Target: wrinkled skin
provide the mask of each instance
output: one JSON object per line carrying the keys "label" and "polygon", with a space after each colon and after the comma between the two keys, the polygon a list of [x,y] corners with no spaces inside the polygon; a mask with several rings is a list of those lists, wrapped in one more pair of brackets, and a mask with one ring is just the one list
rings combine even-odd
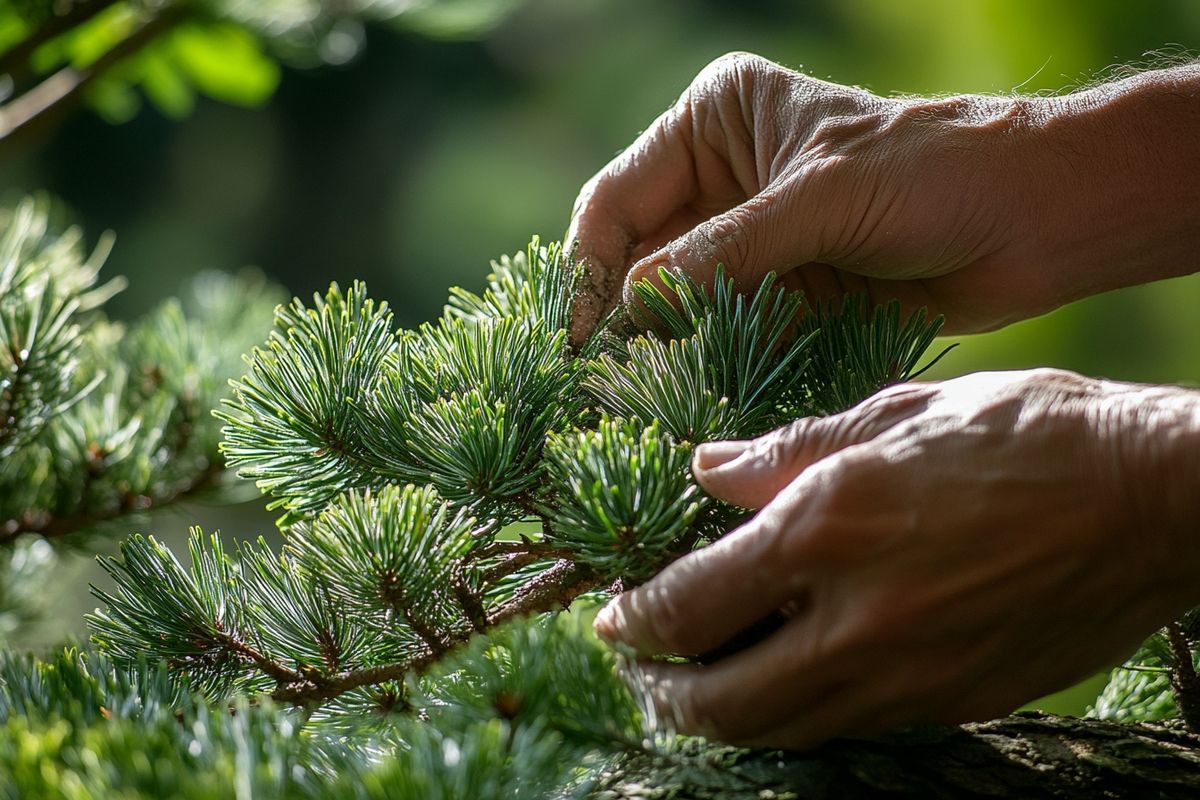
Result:
{"label": "wrinkled skin", "polygon": [[[1195,492],[1200,458],[1200,398],[1189,390],[1107,382],[1038,369],[895,387],[834,418],[803,420],[752,442],[717,442],[697,448],[693,472],[710,495],[759,513],[721,541],[676,562],[647,584],[617,597],[596,619],[597,633],[649,656],[711,654],[752,623],[782,611],[787,622],[764,640],[706,666],[645,661],[639,668],[655,704],[682,730],[740,743],[795,747],[927,721],[951,722],[995,716],[1120,660],[1148,633],[1200,600]],[[665,266],[707,281],[722,262],[741,289],[752,289],[769,270],[813,299],[857,291],[946,315],[948,333],[990,330],[1100,291],[1200,270],[1200,67],[1159,71],[1057,98],[979,97],[898,100],[816,80],[747,54],[733,54],[707,67],[673,106],[582,189],[568,233],[590,273],[574,322],[574,338],[588,334],[603,311],[630,297],[629,286]]]}
{"label": "wrinkled skin", "polygon": [[1088,294],[1200,268],[1200,231],[1189,214],[1200,206],[1200,181],[1180,181],[1181,174],[1200,175],[1200,154],[1191,142],[1200,123],[1200,105],[1188,99],[1200,83],[1198,67],[1162,72],[1064,97],[956,97],[940,99],[895,99],[814,79],[750,54],[736,53],[715,60],[639,138],[586,184],[577,199],[568,237],[589,268],[589,283],[578,304],[573,334],[582,338],[635,281],[654,276],[660,266],[682,270],[703,281],[722,262],[742,288],[755,288],[769,270],[784,274],[785,283],[815,298],[866,290],[877,303],[897,297],[909,308],[924,306],[947,317],[946,333],[980,332],[1036,315]]}
{"label": "wrinkled skin", "polygon": [[771,612],[783,609],[788,621],[765,640],[707,666],[647,662],[641,668],[661,711],[683,731],[740,743],[803,748],[837,735],[870,733],[919,722],[955,722],[993,717],[1119,661],[1165,620],[1200,601],[1196,583],[1195,510],[1187,491],[1194,469],[1174,495],[1159,491],[1173,481],[1167,465],[1196,467],[1200,456],[1176,453],[1165,442],[1195,446],[1199,404],[1192,392],[1091,380],[1059,370],[975,374],[941,383],[898,385],[839,415],[801,420],[754,441],[705,444],[695,454],[694,473],[712,496],[760,512],[717,543],[673,563],[649,583],[617,597],[596,620],[600,636],[630,645],[643,655],[704,654]]}

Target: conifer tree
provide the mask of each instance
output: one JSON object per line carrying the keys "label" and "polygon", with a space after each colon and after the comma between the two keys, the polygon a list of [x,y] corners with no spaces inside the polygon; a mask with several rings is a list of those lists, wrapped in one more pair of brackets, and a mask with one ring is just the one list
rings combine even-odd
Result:
{"label": "conifer tree", "polygon": [[[155,538],[133,535],[105,565],[117,583],[91,618],[91,644],[42,660],[7,653],[0,664],[0,773],[13,776],[4,796],[460,798],[633,797],[656,785],[665,796],[762,797],[786,788],[789,777],[744,751],[675,738],[615,673],[619,658],[586,635],[587,602],[647,578],[674,559],[719,537],[746,513],[706,497],[689,475],[690,450],[701,441],[758,435],[794,417],[838,412],[889,384],[916,376],[942,321],[852,299],[813,308],[769,278],[752,295],[739,295],[720,271],[711,289],[669,272],[635,287],[644,313],[633,321],[612,318],[588,342],[573,345],[567,334],[578,271],[560,247],[533,241],[524,252],[496,262],[482,294],[455,289],[442,317],[415,330],[395,330],[390,309],[357,284],[278,307],[267,342],[251,351],[220,412],[223,458],[270,496],[286,540],[283,549],[194,531],[183,563]],[[1186,642],[1195,625],[1184,619],[1171,635]],[[67,392],[48,409],[84,403]],[[1110,702],[1131,710],[1128,687]]]}

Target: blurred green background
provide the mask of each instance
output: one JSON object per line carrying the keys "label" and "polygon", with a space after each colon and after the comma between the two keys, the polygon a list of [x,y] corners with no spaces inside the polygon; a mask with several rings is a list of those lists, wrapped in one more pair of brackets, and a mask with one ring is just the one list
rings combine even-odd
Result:
{"label": "blurred green background", "polygon": [[[408,326],[439,314],[449,284],[479,285],[491,257],[521,248],[531,233],[561,237],[578,187],[670,103],[708,61],[730,50],[748,50],[817,76],[883,93],[1057,91],[1097,79],[1114,65],[1153,63],[1156,52],[1175,53],[1200,46],[1200,3],[1190,0],[1130,3],[1113,0],[855,0],[724,2],[717,0],[533,0],[516,4],[483,33],[435,39],[391,26],[368,27],[362,53],[341,67],[283,68],[276,92],[258,109],[200,99],[182,121],[149,106],[117,126],[86,110],[0,154],[0,189],[48,189],[71,205],[92,236],[109,227],[119,234],[107,271],[128,276],[131,286],[111,304],[117,316],[133,316],[171,293],[194,271],[255,264],[299,295],[362,277]],[[987,369],[1050,365],[1127,380],[1192,383],[1200,380],[1200,279],[1192,277],[1097,297],[1000,332],[969,338],[935,370],[937,377]],[[80,627],[80,612],[93,606],[83,583],[97,578],[83,557],[68,562],[55,586],[61,596],[47,624],[28,634],[29,644],[44,644]],[[270,529],[270,516],[253,506],[232,512],[193,506],[153,519],[151,529],[177,539],[191,522],[248,537]],[[1052,707],[1078,710],[1085,690]]]}

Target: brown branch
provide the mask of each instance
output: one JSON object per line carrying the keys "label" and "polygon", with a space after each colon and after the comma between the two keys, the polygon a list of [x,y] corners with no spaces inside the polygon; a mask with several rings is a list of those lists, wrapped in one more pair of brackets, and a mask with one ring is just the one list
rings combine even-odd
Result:
{"label": "brown branch", "polygon": [[507,602],[490,616],[490,624],[497,625],[505,621],[532,613],[564,608],[580,594],[599,587],[604,583],[590,567],[563,559],[550,568],[527,583]]}
{"label": "brown branch", "polygon": [[404,619],[407,624],[425,643],[434,655],[441,655],[451,647],[451,643],[445,640],[429,623],[406,604],[396,606],[396,610]]}
{"label": "brown branch", "polygon": [[[283,681],[270,696],[276,701],[308,706],[322,703],[354,689],[423,673],[443,658],[447,653],[428,650],[406,661],[357,670],[351,670],[327,677],[314,677]],[[488,626],[495,626],[517,617],[549,611],[564,607],[585,591],[599,587],[603,583],[592,569],[563,560],[533,580],[487,619]],[[445,641],[448,648],[452,649],[466,643],[475,632],[465,628],[448,636]]]}
{"label": "brown branch", "polygon": [[1168,624],[1166,631],[1167,639],[1171,652],[1172,662],[1170,672],[1170,680],[1177,706],[1184,721],[1191,730],[1200,733],[1200,677],[1197,673],[1191,647],[1181,625],[1177,620]]}
{"label": "brown branch", "polygon": [[26,37],[0,55],[0,73],[7,74],[16,82],[30,72],[29,60],[37,49],[52,40],[86,23],[103,11],[116,4],[119,0],[80,0],[71,5],[65,13],[55,14]]}
{"label": "brown branch", "polygon": [[302,679],[285,683],[271,694],[272,700],[307,706],[316,705],[360,687],[380,684],[390,680],[399,680],[410,674],[418,676],[438,661],[441,656],[427,652],[406,661],[358,670],[346,671],[333,676],[316,680]]}
{"label": "brown branch", "polygon": [[249,659],[265,674],[280,683],[293,683],[304,680],[304,676],[300,673],[290,669],[272,660],[248,644],[230,634],[218,633],[216,637],[217,642],[232,651]]}
{"label": "brown branch", "polygon": [[88,66],[79,68],[64,67],[21,95],[13,99],[0,108],[0,141],[6,140],[23,131],[53,112],[64,109],[81,97],[85,89],[125,59],[135,54],[186,18],[188,10],[182,5],[175,4],[153,16]]}
{"label": "brown branch", "polygon": [[871,739],[841,739],[802,753],[786,753],[775,750],[741,750],[685,738],[667,758],[653,751],[643,756],[634,752],[617,768],[600,775],[594,795],[612,800],[648,800],[652,797],[720,798],[724,800],[760,800],[766,797],[797,797],[806,800],[1110,800],[1122,799],[1191,800],[1200,796],[1200,737],[1174,721],[1158,723],[1121,723],[1037,714],[1022,715],[957,726],[923,728]]}
{"label": "brown branch", "polygon": [[196,477],[156,496],[138,495],[123,496],[117,504],[108,511],[93,513],[80,513],[57,517],[48,512],[30,512],[20,517],[0,523],[0,545],[10,543],[23,534],[31,534],[50,539],[60,539],[78,532],[132,513],[146,512],[184,499],[212,487],[224,472],[224,468],[214,462]]}
{"label": "brown branch", "polygon": [[482,632],[487,629],[487,615],[485,606],[482,598],[469,584],[460,566],[455,571],[452,580],[452,590],[459,605],[466,619],[474,630]]}

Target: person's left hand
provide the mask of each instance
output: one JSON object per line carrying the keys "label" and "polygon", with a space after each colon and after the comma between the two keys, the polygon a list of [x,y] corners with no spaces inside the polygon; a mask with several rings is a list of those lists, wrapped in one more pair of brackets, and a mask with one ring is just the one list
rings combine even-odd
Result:
{"label": "person's left hand", "polygon": [[721,442],[698,448],[693,471],[708,493],[739,506],[762,509],[752,520],[716,543],[677,561],[648,583],[616,598],[595,620],[601,637],[626,643],[644,655],[709,653],[751,624],[781,609],[788,618],[780,629],[759,643],[707,665],[645,662],[640,667],[660,712],[675,720],[677,730],[743,744],[804,748],[836,736],[877,732],[920,722],[957,722],[996,716],[1117,662],[1158,626],[1200,601],[1195,513],[1197,398],[1186,390],[1104,382],[1052,370],[978,374],[945,382],[896,386],[838,416],[801,421],[752,442]]}

